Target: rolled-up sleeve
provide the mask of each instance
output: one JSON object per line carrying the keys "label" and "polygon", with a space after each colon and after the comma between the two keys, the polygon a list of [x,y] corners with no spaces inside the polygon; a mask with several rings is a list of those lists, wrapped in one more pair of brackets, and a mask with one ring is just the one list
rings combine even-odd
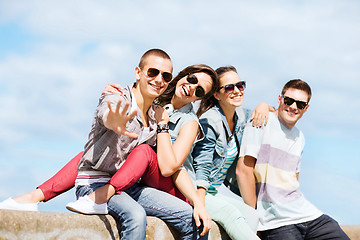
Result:
{"label": "rolled-up sleeve", "polygon": [[204,119],[200,119],[200,123],[202,127],[204,134],[204,138],[200,141],[197,142],[192,153],[192,156],[194,160],[194,167],[196,175],[196,185],[203,188],[208,189],[210,185],[209,179],[213,162],[214,153],[215,149],[216,139],[215,131],[213,127],[215,123],[211,123],[209,119],[205,118]]}
{"label": "rolled-up sleeve", "polygon": [[264,127],[259,128],[252,126],[252,122],[248,121],[244,130],[240,150],[240,157],[249,156],[251,156],[257,159],[258,158],[258,154],[261,146],[264,133]]}

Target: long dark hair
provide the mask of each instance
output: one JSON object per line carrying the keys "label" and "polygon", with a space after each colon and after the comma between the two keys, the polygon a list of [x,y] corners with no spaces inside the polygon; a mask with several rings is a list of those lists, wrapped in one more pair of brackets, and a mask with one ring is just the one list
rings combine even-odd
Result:
{"label": "long dark hair", "polygon": [[[201,100],[199,110],[198,108],[197,115],[199,116],[218,103],[218,101],[213,95],[210,97],[205,99],[205,98]],[[237,71],[235,67],[230,65],[226,66],[225,66],[217,68],[215,71],[217,74],[219,79],[224,74],[231,71],[237,73]],[[214,93],[219,90],[220,86],[218,86],[218,87],[214,92]]]}
{"label": "long dark hair", "polygon": [[[173,96],[174,96],[176,88],[177,82],[184,77],[190,74],[202,72],[207,74],[211,77],[212,81],[212,86],[210,91],[204,96],[202,100],[212,97],[215,92],[219,87],[219,82],[218,77],[216,73],[212,68],[207,65],[203,64],[196,64],[187,67],[178,73],[178,74],[169,84],[166,90],[160,96],[155,99],[155,103],[159,104],[159,105],[163,106],[171,102]],[[198,110],[197,114],[199,117],[202,113],[202,111],[200,115]]]}

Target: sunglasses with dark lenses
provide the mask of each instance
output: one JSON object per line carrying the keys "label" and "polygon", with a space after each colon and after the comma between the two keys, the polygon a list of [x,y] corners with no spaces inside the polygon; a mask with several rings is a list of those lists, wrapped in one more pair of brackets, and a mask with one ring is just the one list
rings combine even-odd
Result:
{"label": "sunglasses with dark lenses", "polygon": [[[195,96],[200,97],[198,98],[203,98],[205,95],[205,91],[202,86],[197,86],[195,90]],[[192,74],[189,74],[186,79],[190,84],[197,84],[198,82],[198,80],[196,76]]]}
{"label": "sunglasses with dark lenses", "polygon": [[308,104],[307,102],[296,100],[292,98],[282,95],[283,99],[284,99],[284,103],[289,106],[291,106],[295,101],[297,108],[302,109],[304,109]]}
{"label": "sunglasses with dark lenses", "polygon": [[162,79],[163,78],[165,82],[170,82],[172,79],[172,74],[168,72],[161,72],[161,71],[155,68],[149,68],[147,71],[147,76],[153,78],[153,77],[157,77],[159,75],[160,71],[162,75]]}
{"label": "sunglasses with dark lenses", "polygon": [[246,82],[244,81],[240,81],[234,84],[227,84],[219,88],[219,90],[223,88],[224,88],[225,93],[229,93],[234,91],[235,87],[236,87],[241,91],[243,91],[246,87]]}

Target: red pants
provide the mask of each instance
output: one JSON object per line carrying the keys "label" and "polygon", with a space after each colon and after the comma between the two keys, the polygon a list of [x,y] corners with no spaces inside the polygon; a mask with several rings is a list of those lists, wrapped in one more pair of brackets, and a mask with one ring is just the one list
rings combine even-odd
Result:
{"label": "red pants", "polygon": [[[153,149],[148,144],[143,144],[136,147],[129,155],[125,162],[117,172],[112,177],[109,182],[113,186],[115,187],[117,193],[120,193],[137,182],[141,177],[141,181],[146,185],[169,193],[185,201],[187,200],[175,186],[171,177],[163,177],[159,170],[157,156]],[[81,152],[76,156],[51,178],[38,187],[43,193],[45,197],[45,202],[60,194],[72,188],[74,185],[77,175],[77,168],[78,164],[81,159],[83,152]]]}
{"label": "red pants", "polygon": [[83,152],[81,152],[77,155],[52,177],[38,187],[43,193],[45,198],[44,202],[45,201],[47,201],[71,189],[74,185],[78,174],[77,171],[78,164],[82,158]]}

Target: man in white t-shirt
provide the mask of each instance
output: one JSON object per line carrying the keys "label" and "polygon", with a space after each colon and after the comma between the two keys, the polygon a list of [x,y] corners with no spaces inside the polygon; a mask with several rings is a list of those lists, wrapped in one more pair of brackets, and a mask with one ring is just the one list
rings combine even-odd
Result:
{"label": "man in white t-shirt", "polygon": [[270,113],[267,125],[261,128],[257,128],[248,123],[244,131],[237,168],[237,177],[241,194],[246,204],[257,209],[260,219],[258,230],[263,240],[264,239],[349,239],[335,220],[324,214],[308,201],[300,191],[298,182],[301,157],[305,143],[304,135],[295,125],[309,107],[309,103],[311,96],[311,88],[307,83],[298,79],[287,82],[278,98],[279,106],[275,113]]}

